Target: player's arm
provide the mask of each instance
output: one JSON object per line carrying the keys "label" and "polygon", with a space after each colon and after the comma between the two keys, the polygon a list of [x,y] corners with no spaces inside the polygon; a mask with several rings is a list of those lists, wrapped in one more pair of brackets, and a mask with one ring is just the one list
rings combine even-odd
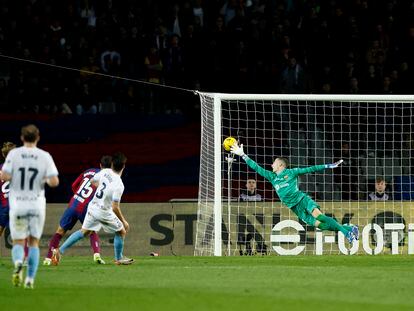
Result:
{"label": "player's arm", "polygon": [[14,150],[11,150],[7,156],[0,172],[0,176],[1,180],[6,181],[10,181],[12,178],[12,167],[13,167],[12,163],[12,159],[11,154],[15,153],[14,152]]}
{"label": "player's arm", "polygon": [[242,143],[240,146],[236,143],[230,149],[231,153],[238,155],[244,160],[249,167],[255,171],[260,175],[269,180],[273,177],[273,172],[265,169],[259,165],[253,160],[248,157],[244,152]]}
{"label": "player's arm", "polygon": [[298,168],[292,169],[296,175],[300,175],[312,173],[324,170],[330,168],[332,169],[338,167],[343,161],[342,159],[334,163],[330,164],[317,165],[309,167],[303,168]]}
{"label": "player's arm", "polygon": [[112,208],[114,212],[123,224],[127,232],[129,229],[129,224],[124,217],[120,208],[120,203],[122,195],[124,190],[123,187],[119,187],[121,188],[116,189],[113,194],[112,197]]}
{"label": "player's arm", "polygon": [[96,188],[99,186],[100,180],[102,174],[101,171],[97,173],[96,173],[90,181],[92,186]]}
{"label": "player's arm", "polygon": [[45,180],[48,185],[48,186],[53,188],[58,186],[59,184],[58,171],[53,159],[49,153],[47,153],[46,162],[47,160],[47,165],[46,176]]}
{"label": "player's arm", "polygon": [[0,170],[0,179],[4,181],[10,181],[11,179],[11,175],[8,173],[2,170],[1,172]]}
{"label": "player's arm", "polygon": [[120,219],[124,226],[126,231],[129,231],[129,224],[126,220],[122,213],[121,209],[120,208],[120,202],[114,201],[112,203],[112,208],[117,217]]}
{"label": "player's arm", "polygon": [[51,176],[46,179],[46,184],[47,182],[48,186],[53,188],[58,186],[59,184],[59,179],[57,175],[53,176]]}

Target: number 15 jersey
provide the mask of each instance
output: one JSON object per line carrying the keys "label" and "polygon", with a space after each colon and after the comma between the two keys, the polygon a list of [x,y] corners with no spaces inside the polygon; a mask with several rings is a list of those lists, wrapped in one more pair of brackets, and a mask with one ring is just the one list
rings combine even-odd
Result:
{"label": "number 15 jersey", "polygon": [[72,187],[73,195],[69,203],[69,208],[75,209],[77,213],[82,214],[85,212],[88,205],[92,199],[95,193],[96,188],[91,185],[91,181],[95,174],[101,170],[97,168],[90,168],[85,171],[79,175],[75,181],[73,182]]}
{"label": "number 15 jersey", "polygon": [[47,152],[36,147],[23,147],[16,148],[10,151],[2,168],[3,171],[11,175],[12,177],[10,184],[9,199],[24,202],[35,201],[39,199],[45,199],[44,190],[44,184],[48,178],[58,175],[58,171],[54,162],[50,154]]}

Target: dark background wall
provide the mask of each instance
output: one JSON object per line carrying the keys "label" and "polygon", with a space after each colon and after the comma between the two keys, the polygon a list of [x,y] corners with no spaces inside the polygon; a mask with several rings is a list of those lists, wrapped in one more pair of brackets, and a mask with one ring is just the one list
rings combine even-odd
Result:
{"label": "dark background wall", "polygon": [[183,116],[141,116],[122,114],[111,115],[97,115],[75,116],[71,115],[53,116],[21,116],[4,115],[0,117],[0,130],[2,140],[7,141],[19,142],[19,130],[21,126],[31,122],[37,124],[41,132],[41,140],[39,146],[52,154],[59,170],[61,178],[61,184],[57,189],[49,190],[48,196],[48,202],[67,202],[71,196],[71,184],[82,171],[91,167],[98,167],[101,156],[121,151],[128,157],[127,167],[123,177],[126,190],[123,198],[125,202],[167,201],[173,198],[197,198],[200,143],[200,137],[199,124]]}

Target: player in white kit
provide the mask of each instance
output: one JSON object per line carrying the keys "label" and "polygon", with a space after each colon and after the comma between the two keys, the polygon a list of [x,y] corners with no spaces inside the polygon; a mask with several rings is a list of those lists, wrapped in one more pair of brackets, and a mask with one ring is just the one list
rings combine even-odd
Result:
{"label": "player in white kit", "polygon": [[21,129],[21,138],[24,146],[11,150],[7,156],[1,172],[1,180],[10,181],[9,199],[10,213],[10,231],[13,242],[12,257],[15,269],[11,280],[16,287],[22,285],[23,273],[24,247],[25,239],[27,239],[29,248],[28,257],[28,268],[24,286],[27,288],[33,288],[34,281],[39,263],[39,243],[43,230],[45,218],[46,201],[45,197],[44,184],[46,183],[51,187],[57,187],[59,183],[57,168],[50,154],[36,147],[40,137],[38,128],[33,125],[27,125]]}
{"label": "player in white kit", "polygon": [[125,167],[126,157],[121,153],[116,153],[112,158],[111,169],[104,169],[97,173],[92,179],[92,184],[97,187],[94,197],[89,204],[87,213],[81,229],[75,232],[62,244],[60,248],[53,250],[52,260],[52,264],[56,265],[59,263],[61,255],[70,247],[83,238],[93,232],[97,232],[102,228],[109,233],[115,233],[114,242],[115,263],[119,265],[127,265],[132,263],[134,260],[123,256],[124,240],[126,233],[129,229],[129,225],[122,213],[120,207],[120,203],[124,188],[121,178],[122,173]]}

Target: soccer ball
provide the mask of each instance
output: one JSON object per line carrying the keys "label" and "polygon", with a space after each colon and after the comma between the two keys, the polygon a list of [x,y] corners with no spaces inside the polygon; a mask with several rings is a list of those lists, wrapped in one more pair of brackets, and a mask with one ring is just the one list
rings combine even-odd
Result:
{"label": "soccer ball", "polygon": [[230,136],[231,137],[227,137],[223,142],[223,147],[226,151],[230,151],[231,146],[232,146],[238,141],[235,138]]}

